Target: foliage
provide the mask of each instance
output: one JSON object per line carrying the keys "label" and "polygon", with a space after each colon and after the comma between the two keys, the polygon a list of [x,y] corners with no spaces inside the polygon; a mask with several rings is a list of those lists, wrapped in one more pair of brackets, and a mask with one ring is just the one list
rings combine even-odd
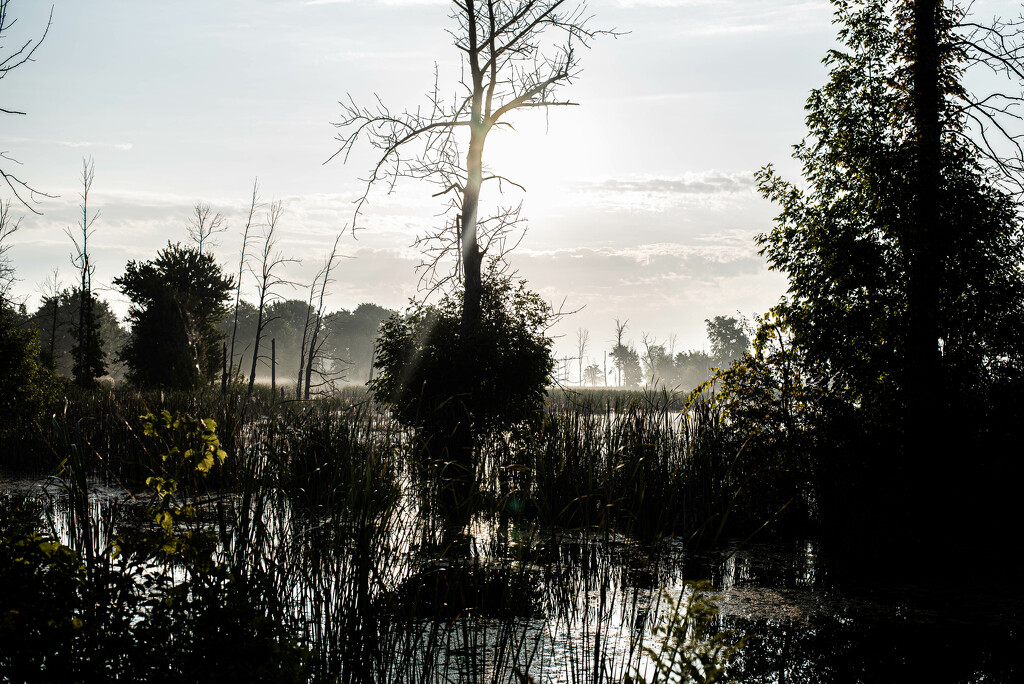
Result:
{"label": "foliage", "polygon": [[36,424],[43,410],[55,400],[59,387],[59,381],[40,361],[40,346],[35,332],[22,327],[19,317],[14,311],[6,307],[0,307],[0,438],[5,440],[16,434],[36,431]]}
{"label": "foliage", "polygon": [[[76,343],[75,326],[80,308],[80,288],[71,288],[42,298],[39,306],[31,315],[27,325],[36,330],[41,344],[41,357],[46,365],[65,377],[72,377],[75,354],[73,350]],[[124,371],[123,364],[110,362],[117,356],[128,337],[107,301],[93,297],[92,310],[96,319],[101,350],[107,362],[106,369],[114,379],[122,379]]]}
{"label": "foliage", "polygon": [[[371,303],[362,303],[353,311],[341,309],[325,316],[320,336],[325,372],[361,384],[369,377],[378,330],[382,322],[394,312]],[[268,319],[263,338],[275,339],[278,383],[294,382],[299,365],[302,330],[311,307],[307,302],[299,300],[273,301],[267,308]],[[255,306],[242,301],[239,308],[239,318],[237,335],[239,340],[251,340],[255,334],[257,312]],[[246,369],[251,363],[251,344],[235,363]],[[230,331],[230,321],[224,321],[219,328],[225,332]],[[269,354],[261,351],[265,361],[269,363]]]}
{"label": "foliage", "polygon": [[663,596],[670,608],[667,618],[654,629],[654,634],[662,640],[657,647],[644,647],[644,652],[653,662],[654,672],[651,678],[642,678],[636,673],[625,680],[630,684],[645,682],[649,684],[679,684],[723,682],[729,681],[728,670],[731,660],[742,651],[751,636],[738,637],[729,631],[720,631],[712,635],[708,632],[714,627],[719,612],[716,603],[722,597],[709,595],[709,582],[687,582],[678,601],[666,592]]}
{"label": "foliage", "polygon": [[720,316],[716,316],[705,321],[708,336],[711,346],[711,353],[716,367],[725,367],[734,361],[742,358],[747,354],[751,343],[750,337],[745,329],[746,320],[742,318]]}
{"label": "foliage", "polygon": [[132,301],[128,316],[131,326],[131,338],[118,356],[129,366],[128,378],[136,384],[169,388],[192,388],[215,379],[221,365],[221,345],[224,335],[216,325],[227,316],[226,302],[233,286],[233,279],[225,274],[212,255],[200,253],[197,249],[169,243],[154,260],[140,263],[130,260],[123,275],[114,279],[114,285]]}
{"label": "foliage", "polygon": [[610,352],[622,386],[635,388],[642,383],[644,378],[638,353],[633,346],[619,343]]}
{"label": "foliage", "polygon": [[481,320],[466,337],[461,328],[461,294],[445,296],[435,307],[415,302],[403,316],[392,316],[382,326],[375,363],[380,374],[370,383],[376,396],[389,404],[403,423],[426,429],[432,435],[452,431],[461,423],[479,437],[522,424],[540,421],[547,386],[553,369],[550,338],[545,334],[552,317],[549,307],[521,281],[515,284],[509,277],[495,276],[485,281]]}
{"label": "foliage", "polygon": [[71,332],[74,342],[71,351],[73,357],[72,372],[76,384],[85,388],[94,388],[98,378],[106,374],[105,353],[102,347],[99,318],[92,293],[88,291],[84,303],[81,303],[78,324],[72,328]]}
{"label": "foliage", "polygon": [[[0,594],[0,679],[7,681],[266,681],[302,681],[309,654],[283,626],[273,602],[236,578],[228,566],[214,558],[214,535],[198,521],[195,483],[225,459],[212,421],[167,413],[143,416],[144,431],[150,438],[164,442],[166,449],[160,459],[168,470],[148,481],[153,495],[149,525],[128,525],[100,554],[83,553],[35,530],[27,512],[14,513],[25,522],[0,524],[0,582],[19,591]],[[85,479],[68,480],[70,498],[88,501]],[[72,519],[72,524],[90,525],[87,518]]]}
{"label": "foliage", "polygon": [[[794,342],[815,364],[829,390],[877,417],[902,415],[908,357],[910,241],[915,172],[914,137],[900,32],[892,24],[892,2],[840,3],[836,19],[846,51],[831,50],[824,61],[831,71],[829,83],[812,93],[807,103],[809,138],[796,147],[795,158],[802,163],[806,190],[782,179],[768,166],[758,174],[760,191],[782,209],[773,229],[757,238],[771,267],[789,274],[789,297],[777,310],[792,332]],[[1024,243],[1013,199],[1002,191],[964,139],[966,125],[962,114],[949,113],[942,145],[942,187],[938,193],[940,218],[951,240],[936,247],[942,250],[938,318],[942,349],[942,382],[951,396],[980,391],[1003,378],[1017,374],[1024,351],[1017,334],[1024,322],[1024,280],[1019,265],[1024,257]],[[949,107],[961,90],[953,53],[948,46],[941,90]]]}

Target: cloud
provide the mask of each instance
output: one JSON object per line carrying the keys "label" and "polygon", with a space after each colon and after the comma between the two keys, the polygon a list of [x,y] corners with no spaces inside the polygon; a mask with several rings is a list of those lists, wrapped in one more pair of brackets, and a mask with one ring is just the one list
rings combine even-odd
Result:
{"label": "cloud", "polygon": [[575,187],[585,192],[615,193],[711,194],[749,192],[757,187],[751,172],[727,173],[709,171],[699,174],[691,174],[678,178],[651,177],[645,178],[609,179],[593,182],[578,183]]}
{"label": "cloud", "polygon": [[133,143],[114,143],[90,141],[52,141],[57,145],[74,148],[110,148],[123,150],[127,151],[133,149]]}

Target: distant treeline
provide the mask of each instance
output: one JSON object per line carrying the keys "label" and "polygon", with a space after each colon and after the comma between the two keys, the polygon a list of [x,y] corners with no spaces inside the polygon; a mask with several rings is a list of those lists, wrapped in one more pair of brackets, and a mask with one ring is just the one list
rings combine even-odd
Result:
{"label": "distant treeline", "polygon": [[[363,384],[369,377],[374,345],[380,323],[393,312],[373,303],[362,303],[352,311],[342,309],[329,314],[324,319],[320,356],[324,361],[325,371],[340,382]],[[41,347],[41,360],[64,377],[71,378],[80,297],[78,288],[68,288],[55,295],[45,296],[36,310],[21,312],[24,326],[36,331]],[[266,314],[269,320],[265,328],[257,374],[259,379],[270,381],[271,347],[270,340],[274,340],[277,382],[285,387],[296,382],[299,370],[302,333],[311,306],[301,300],[282,300],[269,305]],[[132,334],[119,320],[105,300],[94,299],[99,321],[99,332],[109,378],[120,381],[125,379],[126,367],[117,357]],[[235,334],[235,369],[246,377],[251,364],[257,312],[255,306],[242,300],[239,306],[237,330]],[[234,320],[232,313],[217,326],[229,344]]]}

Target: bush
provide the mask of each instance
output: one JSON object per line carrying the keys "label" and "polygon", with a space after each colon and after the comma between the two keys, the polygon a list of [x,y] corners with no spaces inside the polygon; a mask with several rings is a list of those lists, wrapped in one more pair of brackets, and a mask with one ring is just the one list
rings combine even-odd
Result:
{"label": "bush", "polygon": [[27,430],[34,430],[44,409],[56,399],[59,383],[55,375],[40,363],[40,346],[35,333],[19,326],[16,313],[8,308],[0,308],[0,439],[5,440]]}
{"label": "bush", "polygon": [[541,419],[548,384],[554,367],[550,340],[545,334],[553,316],[549,307],[521,281],[516,283],[507,277],[492,277],[484,281],[481,322],[466,336],[461,329],[462,294],[446,295],[436,307],[416,302],[401,316],[392,316],[382,326],[375,363],[380,374],[370,383],[378,399],[388,403],[401,423],[419,430],[422,437],[449,445],[456,432],[468,440],[484,438],[497,432],[531,424]]}

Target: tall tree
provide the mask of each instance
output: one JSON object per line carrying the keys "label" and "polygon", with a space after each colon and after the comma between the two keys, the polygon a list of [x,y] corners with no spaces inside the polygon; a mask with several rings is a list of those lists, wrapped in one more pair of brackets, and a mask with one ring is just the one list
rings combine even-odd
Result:
{"label": "tall tree", "polygon": [[254,268],[250,269],[257,281],[257,317],[247,394],[251,397],[254,387],[261,343],[270,318],[267,314],[267,309],[271,302],[279,297],[277,290],[280,286],[287,283],[280,274],[280,268],[287,263],[295,260],[284,258],[277,248],[278,237],[276,233],[283,211],[281,201],[272,202],[268,209],[266,222],[264,227],[263,242],[258,270]]}
{"label": "tall tree", "polygon": [[234,378],[236,373],[241,370],[241,361],[236,371],[235,361],[236,345],[241,299],[240,295],[243,274],[246,262],[246,253],[250,237],[250,231],[253,225],[253,218],[260,204],[258,189],[258,179],[254,179],[250,205],[244,229],[239,261],[238,274],[235,284],[235,295],[230,336],[230,348],[228,359],[230,376]]}
{"label": "tall tree", "polygon": [[7,306],[9,301],[9,292],[15,281],[15,271],[8,254],[11,244],[11,237],[20,227],[21,217],[14,217],[11,211],[11,202],[3,199],[0,203],[0,307]]}
{"label": "tall tree", "polygon": [[[771,267],[789,275],[789,297],[777,310],[780,325],[791,333],[789,361],[799,364],[829,402],[841,401],[867,430],[889,433],[904,455],[887,463],[908,509],[918,508],[923,519],[947,505],[954,479],[935,459],[999,429],[993,417],[1005,388],[1020,385],[1024,350],[1019,333],[1024,325],[1024,241],[1015,198],[1001,189],[999,178],[970,141],[965,104],[971,99],[960,82],[961,53],[952,10],[934,2],[900,3],[877,0],[858,3],[838,2],[837,19],[844,48],[828,53],[829,83],[812,93],[807,103],[809,138],[796,147],[795,158],[803,164],[806,189],[782,180],[769,166],[759,174],[760,191],[782,209],[771,232],[758,238]],[[957,402],[957,420],[951,420],[953,400]]]}
{"label": "tall tree", "polygon": [[[309,400],[311,391],[313,371],[318,373],[318,384],[330,383],[332,379],[325,366],[324,348],[328,332],[324,325],[326,315],[325,308],[325,299],[331,279],[332,270],[339,259],[338,246],[341,237],[339,233],[325,262],[324,266],[314,279],[310,289],[309,315],[303,329],[302,346],[303,351],[300,357],[300,384],[304,381],[303,398]],[[315,308],[313,304],[314,296],[317,296]]]}
{"label": "tall tree", "polygon": [[741,358],[747,353],[751,342],[750,338],[745,329],[745,318],[741,318],[721,316],[717,316],[705,320],[708,338],[711,345],[711,351],[715,366],[724,367]]}
{"label": "tall tree", "polygon": [[[455,215],[463,289],[461,323],[464,336],[481,321],[482,263],[490,245],[485,236],[482,242],[479,202],[484,181],[509,181],[484,169],[484,146],[490,132],[501,127],[512,129],[509,119],[517,111],[575,104],[556,95],[559,89],[569,83],[580,72],[578,48],[587,47],[591,39],[602,32],[589,27],[584,7],[561,0],[455,0],[452,4],[455,46],[462,53],[464,78],[460,83],[461,92],[451,101],[443,100],[441,83],[437,80],[428,108],[394,113],[379,102],[374,108],[358,107],[350,97],[339,124],[340,155],[347,158],[360,136],[368,136],[371,145],[381,152],[356,211],[357,218],[367,200],[371,188],[380,181],[391,186],[400,177],[428,180],[439,185],[438,195],[450,196],[449,212]],[[509,220],[501,220],[497,231],[502,234]]]}
{"label": "tall tree", "polygon": [[583,372],[584,362],[584,357],[586,353],[590,337],[589,330],[585,328],[578,328],[576,332],[578,372],[579,382],[581,386],[584,384],[584,376]]}
{"label": "tall tree", "polygon": [[[55,278],[48,291],[44,292],[39,307],[29,318],[28,325],[36,330],[41,341],[41,358],[46,365],[63,377],[74,377],[73,369],[76,363],[76,324],[80,308],[80,291],[77,287],[57,290]],[[99,341],[106,359],[115,359],[127,339],[127,335],[107,301],[94,296],[92,306],[96,321]],[[123,365],[116,362],[106,362],[107,374],[116,379],[123,377]]]}
{"label": "tall tree", "polygon": [[99,216],[98,210],[89,215],[89,195],[94,179],[94,162],[90,159],[83,159],[81,178],[82,184],[81,201],[81,217],[76,231],[66,230],[76,250],[72,257],[72,264],[78,269],[80,277],[78,322],[73,332],[75,338],[73,376],[77,384],[84,387],[93,387],[97,378],[105,374],[104,354],[99,335],[99,324],[93,299],[92,278],[96,266],[91,263],[88,242],[94,231],[93,225]]}
{"label": "tall tree", "polygon": [[220,365],[222,333],[216,327],[227,315],[226,302],[233,286],[233,279],[224,273],[211,254],[201,254],[197,249],[169,243],[152,261],[142,262],[128,261],[124,274],[113,281],[121,293],[131,300],[128,316],[132,335],[119,356],[129,366],[128,378],[139,385],[186,389],[192,389],[215,378]]}

